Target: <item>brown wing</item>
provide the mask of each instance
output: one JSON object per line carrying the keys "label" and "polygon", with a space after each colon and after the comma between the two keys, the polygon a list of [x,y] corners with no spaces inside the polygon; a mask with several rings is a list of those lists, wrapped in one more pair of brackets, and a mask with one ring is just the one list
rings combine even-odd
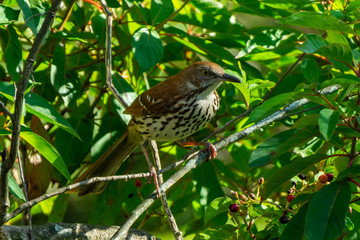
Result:
{"label": "brown wing", "polygon": [[167,111],[171,111],[171,109],[182,96],[180,92],[184,84],[183,81],[179,82],[179,75],[175,75],[146,91],[137,97],[134,101],[124,112],[125,114],[129,114],[132,116],[147,116],[145,115],[156,116],[161,115]]}

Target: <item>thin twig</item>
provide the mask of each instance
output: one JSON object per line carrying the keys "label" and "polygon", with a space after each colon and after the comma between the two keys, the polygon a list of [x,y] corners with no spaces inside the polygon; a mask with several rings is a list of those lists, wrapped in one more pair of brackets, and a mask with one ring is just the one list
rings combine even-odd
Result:
{"label": "thin twig", "polygon": [[[18,161],[20,173],[20,177],[23,185],[23,191],[25,198],[26,202],[29,200],[28,197],[27,183],[26,185],[24,170],[21,157],[20,158],[20,154],[18,151]],[[27,214],[26,214],[28,218],[29,230],[29,239],[31,240],[32,238],[32,219],[31,210],[29,209],[27,209]]]}
{"label": "thin twig", "polygon": [[124,108],[128,108],[128,104],[121,96],[121,95],[115,87],[112,80],[112,62],[111,58],[112,58],[111,52],[112,50],[111,46],[112,34],[112,23],[113,19],[112,14],[110,10],[107,5],[105,0],[101,0],[101,4],[104,11],[106,15],[106,34],[105,55],[106,75],[106,79],[108,87],[115,97]]}
{"label": "thin twig", "polygon": [[11,147],[9,157],[4,160],[1,166],[0,181],[0,225],[4,224],[8,209],[10,205],[9,201],[8,178],[8,174],[10,170],[13,166],[15,162],[19,148],[20,132],[20,127],[22,114],[23,110],[24,96],[27,85],[33,70],[33,65],[38,54],[40,48],[50,28],[51,27],[57,11],[60,6],[61,0],[54,0],[40,29],[35,39],[25,63],[23,75],[16,85],[15,98],[15,105],[13,127],[11,142]]}
{"label": "thin twig", "polygon": [[177,15],[190,1],[191,0],[186,0],[178,10],[174,12],[167,18],[156,27],[155,30],[157,30],[163,27],[164,23],[165,24]]}
{"label": "thin twig", "polygon": [[124,180],[126,181],[130,179],[142,178],[146,178],[150,177],[150,173],[136,173],[138,174],[119,175],[115,176],[101,177],[96,177],[83,181],[76,183],[60,188],[53,192],[45,194],[37,198],[31,200],[19,206],[18,208],[11,212],[6,215],[4,221],[6,222],[10,220],[21,213],[25,210],[30,208],[43,201],[50,198],[64,193],[69,191],[73,191],[77,188],[87,185],[99,182],[104,182],[120,180]]}
{"label": "thin twig", "polygon": [[[174,216],[173,215],[169,206],[165,192],[160,192],[160,198],[162,205],[164,211],[167,216],[168,221],[174,236],[176,240],[183,240],[182,233],[179,229]],[[154,154],[155,163],[157,170],[161,170],[161,163],[158,148],[155,140],[151,140],[150,143],[152,149]],[[158,182],[160,186],[163,184],[163,177],[161,173],[157,175],[158,179]]]}
{"label": "thin twig", "polygon": [[10,117],[10,119],[12,122],[13,124],[14,122],[14,117],[12,113],[7,109],[4,103],[0,100],[0,107],[6,115]]}

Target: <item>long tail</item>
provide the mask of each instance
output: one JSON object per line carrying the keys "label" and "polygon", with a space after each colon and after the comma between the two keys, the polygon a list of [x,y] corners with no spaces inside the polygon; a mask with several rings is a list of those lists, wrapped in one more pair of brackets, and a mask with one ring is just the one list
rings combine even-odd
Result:
{"label": "long tail", "polygon": [[[128,134],[128,131],[126,131],[119,140],[108,149],[89,169],[78,177],[74,182],[78,182],[98,176],[110,176],[114,174],[118,170],[121,165],[126,159],[135,149],[141,142],[139,142],[139,139]],[[79,194],[77,195],[81,196],[85,195],[89,193],[98,193],[102,192],[105,188],[107,183],[100,182],[88,185],[78,188]]]}

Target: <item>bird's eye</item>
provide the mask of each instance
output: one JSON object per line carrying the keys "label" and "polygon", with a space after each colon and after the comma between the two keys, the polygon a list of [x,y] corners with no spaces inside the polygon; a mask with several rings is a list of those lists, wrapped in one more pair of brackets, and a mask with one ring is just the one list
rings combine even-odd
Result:
{"label": "bird's eye", "polygon": [[202,74],[205,76],[208,75],[208,71],[206,70],[202,70]]}

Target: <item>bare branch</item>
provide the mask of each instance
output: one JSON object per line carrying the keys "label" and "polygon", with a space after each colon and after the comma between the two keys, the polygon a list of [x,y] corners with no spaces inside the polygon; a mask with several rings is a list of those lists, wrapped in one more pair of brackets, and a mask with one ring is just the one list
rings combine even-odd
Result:
{"label": "bare branch", "polygon": [[106,79],[108,87],[115,97],[124,108],[128,108],[128,104],[121,96],[121,95],[115,87],[112,80],[112,46],[111,48],[112,41],[111,43],[112,37],[112,23],[113,19],[112,14],[110,10],[107,5],[105,0],[101,0],[101,4],[104,11],[106,15],[106,36],[105,55],[106,75]]}
{"label": "bare branch", "polygon": [[[177,225],[176,220],[171,211],[169,206],[165,192],[160,192],[160,198],[162,205],[164,211],[167,216],[168,221],[174,236],[176,240],[181,240],[183,239],[182,234]],[[161,163],[159,153],[156,142],[156,141],[151,139],[150,144],[152,148],[156,166],[157,170],[161,170]],[[158,182],[160,186],[163,184],[163,178],[162,173],[161,173],[157,175],[158,179]]]}
{"label": "bare branch", "polygon": [[27,59],[25,63],[24,70],[23,74],[16,87],[15,96],[15,109],[13,119],[13,128],[11,142],[11,147],[9,157],[4,160],[1,167],[0,182],[0,224],[3,225],[5,216],[6,216],[9,206],[8,173],[13,166],[16,159],[19,148],[20,125],[23,108],[24,100],[24,95],[28,82],[33,70],[33,64],[38,54],[40,48],[52,24],[55,17],[57,11],[60,6],[61,0],[54,0],[52,5],[42,25],[40,30],[35,39],[34,43],[31,48]]}

